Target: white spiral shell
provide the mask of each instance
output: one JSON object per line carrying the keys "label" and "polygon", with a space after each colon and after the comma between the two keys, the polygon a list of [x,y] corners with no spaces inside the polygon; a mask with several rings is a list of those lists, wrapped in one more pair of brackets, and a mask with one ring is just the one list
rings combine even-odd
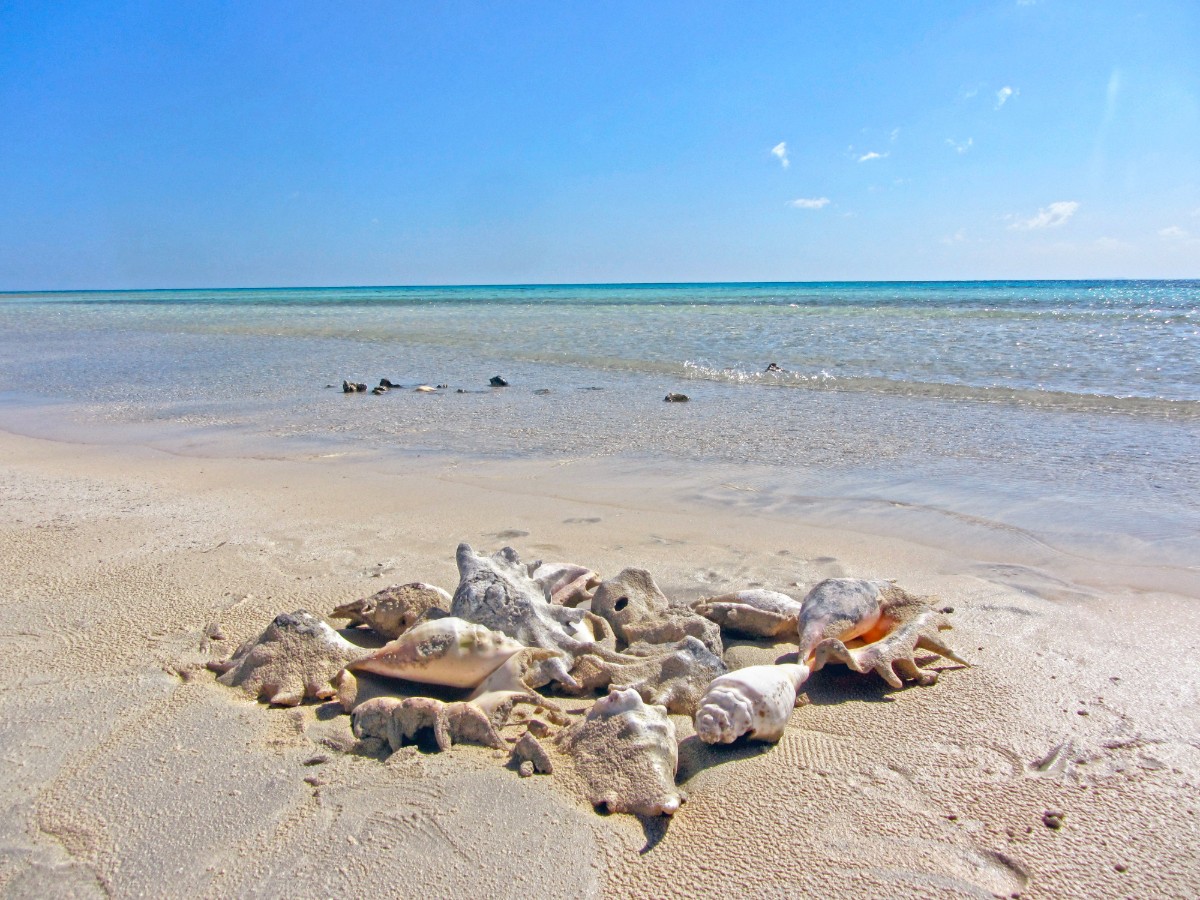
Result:
{"label": "white spiral shell", "polygon": [[697,735],[706,743],[731,743],[744,734],[752,739],[773,742],[781,738],[795,704],[799,687],[809,675],[808,666],[794,664],[750,666],[718,677],[710,685],[700,704],[694,719]]}

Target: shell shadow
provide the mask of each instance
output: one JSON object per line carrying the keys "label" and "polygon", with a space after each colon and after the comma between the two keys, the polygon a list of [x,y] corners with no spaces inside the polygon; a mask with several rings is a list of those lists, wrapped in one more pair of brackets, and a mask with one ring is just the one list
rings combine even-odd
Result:
{"label": "shell shadow", "polygon": [[644,845],[638,852],[639,856],[647,854],[657,847],[665,837],[673,817],[668,815],[652,816],[637,816],[642,827],[646,841]]}
{"label": "shell shadow", "polygon": [[716,745],[705,744],[697,735],[692,735],[679,742],[679,761],[676,777],[676,783],[682,785],[699,773],[717,766],[746,759],[755,758],[773,749],[773,744],[749,740],[743,737],[730,744]]}
{"label": "shell shadow", "polygon": [[804,683],[801,689],[811,705],[822,706],[840,705],[851,702],[882,703],[892,703],[898,690],[891,687],[879,677],[873,674],[864,676],[842,666],[830,666],[815,673]]}

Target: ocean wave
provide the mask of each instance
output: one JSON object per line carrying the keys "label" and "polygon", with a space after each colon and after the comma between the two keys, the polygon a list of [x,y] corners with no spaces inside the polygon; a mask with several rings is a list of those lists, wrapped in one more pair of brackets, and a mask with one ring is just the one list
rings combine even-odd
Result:
{"label": "ocean wave", "polygon": [[1064,411],[1121,413],[1189,421],[1200,421],[1200,401],[1129,395],[1111,395],[1036,388],[1024,388],[1001,385],[977,385],[900,379],[875,376],[856,376],[836,375],[823,371],[813,373],[753,371],[730,367],[719,368],[688,361],[683,364],[683,378],[721,383],[781,388],[887,394],[886,395],[999,404]]}

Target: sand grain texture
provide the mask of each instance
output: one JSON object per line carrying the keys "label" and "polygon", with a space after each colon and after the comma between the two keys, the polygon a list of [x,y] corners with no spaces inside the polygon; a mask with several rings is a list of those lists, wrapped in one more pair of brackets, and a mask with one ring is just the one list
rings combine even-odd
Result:
{"label": "sand grain texture", "polygon": [[[941,533],[927,545],[861,529],[829,528],[744,504],[729,486],[614,477],[581,464],[412,462],[380,467],[339,460],[200,459],[129,447],[89,447],[0,434],[0,888],[6,896],[335,896],[421,893],[440,896],[987,897],[1186,897],[1200,894],[1200,670],[1186,662],[1197,640],[1195,580],[1175,595],[1128,588],[1099,561],[1057,560],[1053,548],[998,538],[992,554],[948,551]],[[455,588],[454,546],[463,539],[489,552],[511,542],[524,556],[584,563],[607,575],[629,565],[648,568],[668,596],[679,602],[755,584],[789,592],[833,574],[891,578],[953,604],[951,643],[975,668],[946,667],[938,685],[898,691],[835,666],[816,675],[778,746],[705,747],[679,716],[680,782],[690,799],[671,821],[596,815],[560,756],[553,776],[523,779],[490,750],[462,745],[443,755],[408,746],[387,759],[355,753],[348,719],[331,704],[271,710],[219,685],[201,665],[255,635],[278,613],[304,607],[319,615],[388,584],[419,580]],[[789,647],[730,641],[737,663],[772,662]],[[214,622],[225,640],[205,637]]]}

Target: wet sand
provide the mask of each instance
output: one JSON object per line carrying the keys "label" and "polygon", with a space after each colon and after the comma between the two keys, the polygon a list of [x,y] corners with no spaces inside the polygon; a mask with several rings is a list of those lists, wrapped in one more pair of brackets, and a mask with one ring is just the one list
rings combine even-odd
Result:
{"label": "wet sand", "polygon": [[[982,523],[825,503],[804,511],[760,503],[736,470],[659,471],[608,461],[481,462],[440,458],[399,460],[199,458],[132,446],[71,444],[0,433],[0,752],[0,883],[6,896],[588,896],[1189,897],[1200,890],[1200,668],[1196,664],[1200,573],[1079,555]],[[828,575],[893,578],[954,608],[949,641],[974,667],[945,666],[938,685],[893,691],[878,679],[831,667],[814,676],[779,745],[707,749],[678,716],[680,783],[690,799],[671,820],[595,814],[561,756],[555,774],[522,779],[488,749],[463,745],[441,755],[422,744],[383,758],[357,752],[347,718],[333,703],[272,710],[218,684],[202,664],[258,634],[276,613],[304,608],[320,615],[389,584],[418,580],[455,587],[454,548],[461,539],[489,552],[511,544],[523,557],[574,561],[610,575],[631,564],[649,569],[670,598],[689,599],[758,584],[792,594]],[[768,662],[790,649],[734,642],[737,662]],[[216,622],[225,640],[204,637]]]}

